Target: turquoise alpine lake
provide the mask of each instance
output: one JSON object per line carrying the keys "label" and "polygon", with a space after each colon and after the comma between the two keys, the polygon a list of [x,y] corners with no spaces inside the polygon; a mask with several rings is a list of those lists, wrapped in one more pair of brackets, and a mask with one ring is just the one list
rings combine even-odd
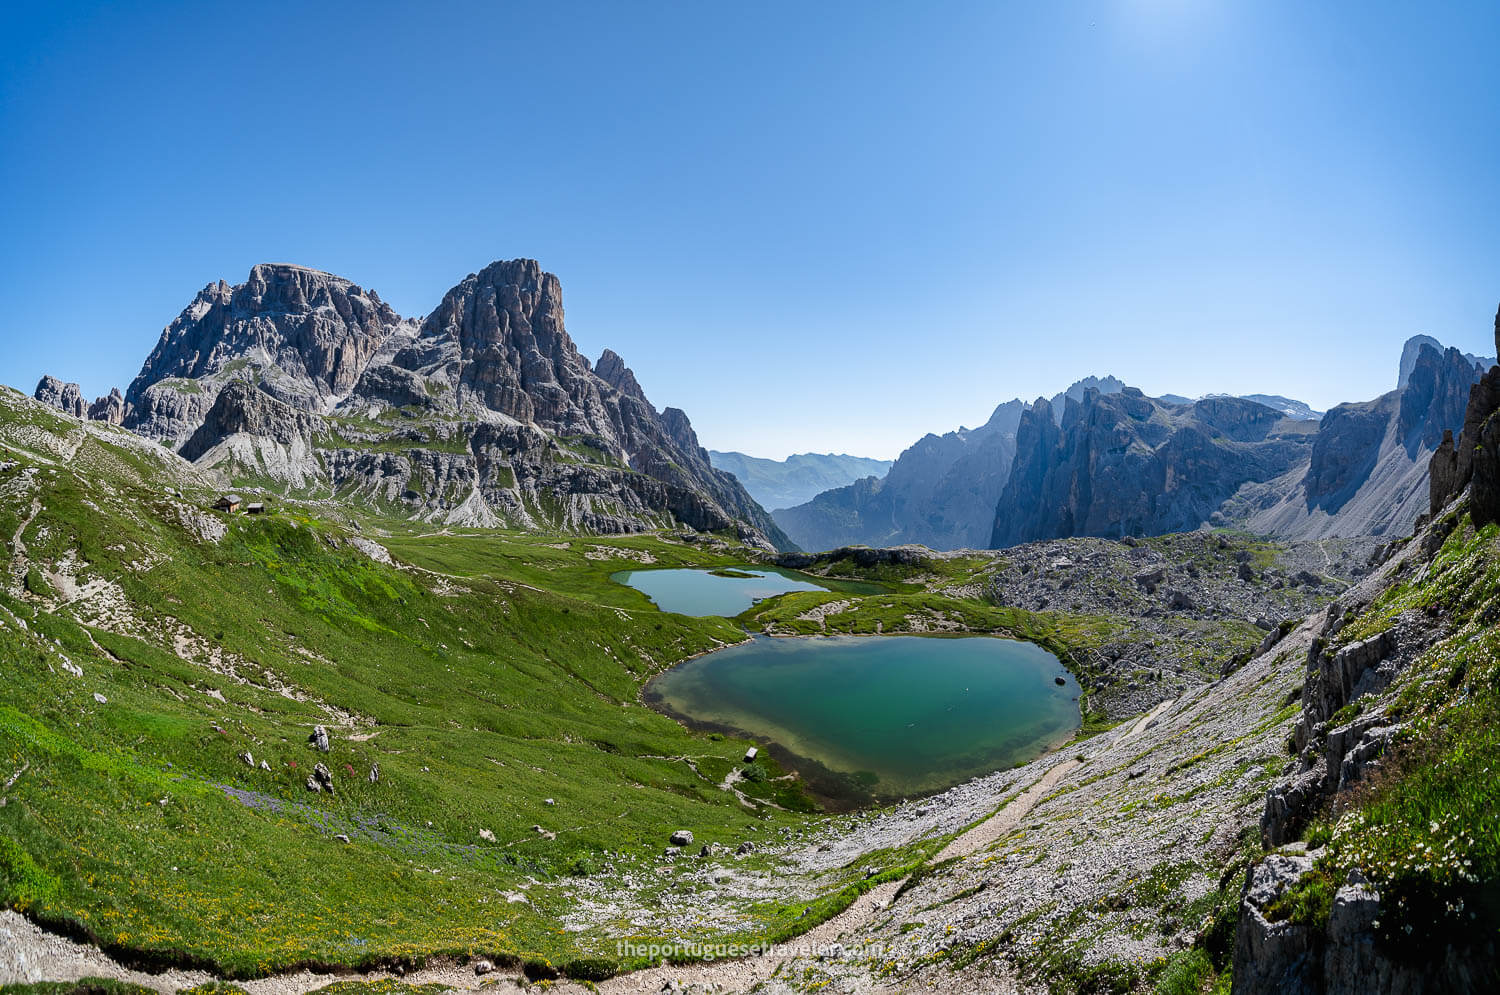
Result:
{"label": "turquoise alpine lake", "polygon": [[[995,637],[849,636],[800,638],[761,637],[685,662],[654,679],[647,687],[647,700],[672,715],[699,727],[735,733],[776,748],[807,777],[799,758],[868,797],[891,798],[940,790],[975,776],[1025,763],[1067,742],[1080,725],[1077,682],[1051,653],[1034,644]],[[818,792],[826,797],[846,794],[836,789]]]}
{"label": "turquoise alpine lake", "polygon": [[878,584],[823,579],[771,567],[744,567],[723,568],[717,572],[703,569],[667,569],[623,571],[613,574],[611,579],[641,591],[663,611],[692,616],[736,616],[764,599],[791,592],[830,590],[856,594],[886,593],[888,589]]}

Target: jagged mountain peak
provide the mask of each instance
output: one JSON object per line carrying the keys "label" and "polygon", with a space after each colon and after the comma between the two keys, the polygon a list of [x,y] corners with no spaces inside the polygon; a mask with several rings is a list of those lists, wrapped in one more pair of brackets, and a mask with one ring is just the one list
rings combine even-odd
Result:
{"label": "jagged mountain peak", "polygon": [[633,372],[619,355],[612,350],[605,348],[594,367],[594,373],[622,394],[646,402],[646,397]]}
{"label": "jagged mountain peak", "polygon": [[1049,402],[1055,420],[1061,424],[1068,400],[1081,401],[1086,391],[1093,390],[1101,394],[1109,394],[1118,393],[1126,389],[1124,382],[1111,375],[1102,377],[1091,375],[1073,383],[1065,390],[1051,398]]}
{"label": "jagged mountain peak", "polygon": [[333,273],[295,264],[259,263],[241,284],[209,283],[167,327],[130,389],[86,405],[76,386],[45,378],[37,397],[77,416],[124,423],[140,434],[172,443],[187,457],[294,491],[332,489],[410,516],[463,525],[549,526],[597,532],[631,531],[681,524],[704,530],[739,529],[746,541],[790,543],[732,476],[713,470],[685,412],[670,408],[658,413],[621,357],[606,350],[596,372],[565,329],[560,281],[533,259],[499,260],[463,278],[421,322],[400,317],[372,291]]}
{"label": "jagged mountain peak", "polygon": [[384,343],[409,325],[374,293],[343,277],[307,267],[282,263],[260,263],[251,267],[245,282],[231,286],[223,281],[208,285],[166,328],[124,396],[124,424],[141,434],[181,444],[198,427],[225,381],[243,378],[256,379],[263,391],[297,408],[316,412],[329,409],[347,395]]}
{"label": "jagged mountain peak", "polygon": [[[1438,339],[1426,334],[1411,336],[1404,344],[1399,365],[1397,389],[1402,389],[1406,386],[1417,361],[1424,348],[1429,348],[1442,355],[1447,349]],[[1460,352],[1459,354],[1472,366],[1483,372],[1496,364],[1496,357],[1482,357]]]}

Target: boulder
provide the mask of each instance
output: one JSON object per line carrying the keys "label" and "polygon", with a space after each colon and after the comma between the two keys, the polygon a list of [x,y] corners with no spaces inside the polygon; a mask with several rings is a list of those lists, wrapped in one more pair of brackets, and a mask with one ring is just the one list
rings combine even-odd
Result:
{"label": "boulder", "polygon": [[1323,937],[1310,927],[1285,921],[1271,922],[1264,913],[1278,897],[1314,865],[1314,857],[1306,855],[1272,855],[1248,870],[1241,900],[1241,917],[1236,934],[1233,957],[1233,975],[1235,992],[1275,992],[1284,995],[1321,995]]}
{"label": "boulder", "polygon": [[1324,781],[1324,771],[1311,769],[1278,783],[1269,788],[1260,823],[1262,842],[1269,847],[1280,846],[1295,838],[1314,812],[1321,798]]}
{"label": "boulder", "polygon": [[1161,566],[1136,573],[1133,578],[1135,582],[1149,593],[1154,593],[1155,589],[1166,577],[1166,568]]}
{"label": "boulder", "polygon": [[683,847],[692,844],[694,840],[694,836],[692,832],[687,830],[679,830],[672,833],[669,839],[670,844],[675,847]]}
{"label": "boulder", "polygon": [[331,748],[330,739],[325,727],[321,725],[317,725],[309,735],[308,742],[314,746],[319,752],[328,753]]}

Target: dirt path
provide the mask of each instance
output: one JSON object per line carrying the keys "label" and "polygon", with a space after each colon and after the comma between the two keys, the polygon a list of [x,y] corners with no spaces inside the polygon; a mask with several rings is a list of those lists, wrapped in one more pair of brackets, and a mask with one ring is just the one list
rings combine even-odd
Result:
{"label": "dirt path", "polygon": [[[655,967],[611,979],[597,986],[602,995],[654,995],[674,984],[734,992],[747,991],[799,957],[811,957],[838,944],[859,947],[859,934],[890,909],[904,881],[887,882],[859,897],[849,908],[777,949],[751,957],[675,967]],[[124,967],[93,946],[48,933],[19,914],[0,910],[0,984],[39,979],[71,981],[87,977],[105,977],[140,985],[168,994],[214,980],[207,972],[178,970],[152,975]],[[956,838],[935,857],[933,862],[970,856],[1007,835],[1045,797],[1083,762],[1071,757],[1053,765],[1042,776],[993,815]],[[303,995],[338,979],[305,971],[239,984],[253,995]],[[405,981],[416,984],[441,983],[463,991],[477,990],[481,983],[509,977],[504,971],[478,978],[466,965],[445,964],[406,975]],[[1129,729],[1102,748],[1109,751],[1136,737],[1175,703],[1169,699],[1135,721]],[[385,971],[343,976],[363,980],[380,980],[394,977]],[[581,986],[563,983],[550,989],[559,995],[585,992]],[[867,988],[872,995],[897,989]]]}

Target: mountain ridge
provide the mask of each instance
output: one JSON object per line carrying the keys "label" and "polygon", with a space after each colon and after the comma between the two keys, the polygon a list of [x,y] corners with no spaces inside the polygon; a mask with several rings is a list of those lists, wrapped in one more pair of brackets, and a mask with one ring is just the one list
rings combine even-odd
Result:
{"label": "mountain ridge", "polygon": [[717,468],[734,474],[760,504],[771,511],[804,503],[823,491],[833,489],[867,477],[881,478],[888,472],[894,461],[831,453],[796,453],[783,460],[764,459],[733,451],[725,452],[709,450],[710,461]]}
{"label": "mountain ridge", "polygon": [[[560,281],[533,259],[496,261],[450,287],[437,307],[421,320],[400,317],[373,291],[325,271],[289,264],[256,264],[243,284],[209,283],[166,328],[128,389],[91,406],[133,431],[222,467],[232,480],[278,489],[321,494],[356,492],[387,512],[453,525],[556,527],[611,534],[680,524],[707,532],[733,529],[768,546],[790,547],[789,540],[733,477],[714,469],[683,411],[652,406],[622,358],[606,350],[597,373],[565,330]],[[34,396],[77,417],[90,416],[75,386],[44,376]]]}

